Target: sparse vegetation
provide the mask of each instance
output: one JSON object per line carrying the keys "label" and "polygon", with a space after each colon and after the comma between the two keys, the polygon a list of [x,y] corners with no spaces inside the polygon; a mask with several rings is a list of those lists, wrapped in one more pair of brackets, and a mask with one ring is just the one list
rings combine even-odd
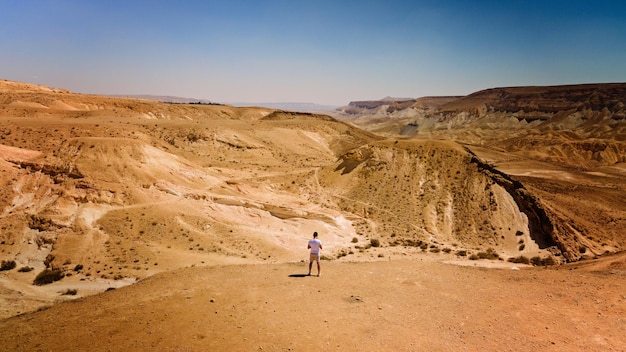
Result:
{"label": "sparse vegetation", "polygon": [[495,251],[493,248],[488,248],[487,250],[483,252],[479,252],[475,254],[472,254],[469,258],[470,260],[485,259],[491,260],[500,259],[500,257]]}
{"label": "sparse vegetation", "polygon": [[76,290],[78,289],[68,289],[61,294],[63,295],[76,295],[78,291]]}
{"label": "sparse vegetation", "polygon": [[39,286],[49,284],[53,282],[61,280],[64,276],[61,270],[55,269],[50,269],[46,268],[41,272],[37,275],[32,284]]}
{"label": "sparse vegetation", "polygon": [[380,241],[377,239],[371,239],[370,242],[371,247],[379,247],[380,245]]}
{"label": "sparse vegetation", "polygon": [[343,250],[341,251],[337,254],[337,259],[338,259],[347,255],[347,254],[348,253]]}
{"label": "sparse vegetation", "polygon": [[0,265],[0,271],[6,271],[14,269],[16,266],[16,262],[13,260],[3,260]]}
{"label": "sparse vegetation", "polygon": [[530,259],[530,261],[533,265],[538,266],[548,266],[555,265],[556,263],[553,258],[554,257],[549,256],[544,258],[538,257],[540,256],[535,256]]}
{"label": "sparse vegetation", "polygon": [[509,262],[516,263],[525,264],[529,264],[530,262],[529,258],[525,256],[517,256],[519,257],[509,258],[508,260]]}

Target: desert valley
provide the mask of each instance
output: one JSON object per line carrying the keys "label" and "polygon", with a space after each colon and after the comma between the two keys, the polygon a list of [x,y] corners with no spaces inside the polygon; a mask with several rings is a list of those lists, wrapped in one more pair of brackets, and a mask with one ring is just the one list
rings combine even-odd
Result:
{"label": "desert valley", "polygon": [[[165,103],[142,99],[77,94],[67,90],[11,81],[0,81],[0,301],[1,351],[317,351],[321,349],[359,351],[508,351],[529,350],[622,351],[626,350],[626,115],[626,83],[486,89],[469,95],[357,101],[325,114],[206,103]],[[316,230],[324,244],[321,277],[308,276],[307,241]]]}

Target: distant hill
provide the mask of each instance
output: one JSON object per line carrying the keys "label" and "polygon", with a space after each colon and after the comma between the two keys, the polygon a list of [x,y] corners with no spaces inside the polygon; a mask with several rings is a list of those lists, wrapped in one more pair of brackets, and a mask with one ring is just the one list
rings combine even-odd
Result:
{"label": "distant hill", "polygon": [[141,99],[159,102],[171,103],[184,104],[219,104],[206,99],[187,98],[183,97],[171,96],[147,95],[109,95],[110,97],[127,98]]}
{"label": "distant hill", "polygon": [[160,102],[180,104],[196,104],[219,105],[228,105],[236,107],[260,107],[297,112],[317,113],[332,112],[336,110],[339,106],[333,105],[327,105],[305,102],[288,102],[266,103],[235,102],[233,103],[220,103],[205,99],[190,98],[173,96],[145,95],[109,95],[110,97],[127,98],[140,99]]}
{"label": "distant hill", "polygon": [[483,109],[496,112],[525,113],[539,113],[547,117],[552,114],[568,110],[574,110],[578,111],[587,110],[599,111],[605,109],[624,116],[624,104],[626,100],[626,83],[606,83],[604,84],[588,84],[553,86],[535,86],[495,88],[478,91],[460,99],[446,103],[440,107],[440,111],[465,111]]}
{"label": "distant hill", "polygon": [[262,107],[274,109],[291,111],[298,112],[309,112],[314,113],[335,111],[339,106],[318,104],[314,103],[291,103],[287,102],[281,103],[250,103],[241,102],[237,103],[233,103],[229,104],[237,107]]}
{"label": "distant hill", "polygon": [[395,98],[387,97],[380,100],[352,101],[346,106],[338,108],[337,111],[350,115],[360,115],[383,114],[414,108],[429,109],[433,109],[450,102],[455,101],[461,98],[460,96],[428,96],[430,97],[412,98]]}
{"label": "distant hill", "polygon": [[623,126],[626,119],[626,83],[608,83],[553,86],[505,87],[482,90],[463,97],[426,97],[410,100],[402,100],[356,101],[338,109],[338,118],[367,130],[408,136],[417,134],[462,131],[467,141],[478,141],[471,129],[498,129],[487,137],[500,139],[500,133],[509,134],[511,130],[576,131],[582,136],[626,140],[626,131]]}

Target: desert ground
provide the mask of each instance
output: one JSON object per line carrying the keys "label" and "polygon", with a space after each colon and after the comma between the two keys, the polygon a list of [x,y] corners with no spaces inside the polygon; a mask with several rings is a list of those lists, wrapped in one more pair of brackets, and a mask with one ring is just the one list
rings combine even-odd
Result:
{"label": "desert ground", "polygon": [[[0,351],[191,351],[224,350],[312,351],[321,349],[365,351],[533,350],[624,351],[626,324],[626,197],[623,106],[614,101],[616,94],[605,96],[608,108],[590,104],[566,114],[546,109],[540,113],[510,116],[493,108],[476,109],[470,99],[447,97],[444,102],[468,111],[448,110],[415,122],[390,116],[344,118],[252,107],[240,108],[214,104],[168,104],[138,99],[86,95],[18,82],[0,81],[0,301]],[[306,242],[316,230],[324,244],[321,277],[308,276]],[[551,89],[562,110],[565,92]],[[481,105],[491,101],[478,94]],[[576,103],[584,100],[576,89]]]}
{"label": "desert ground", "polygon": [[490,268],[446,264],[424,255],[420,257],[391,256],[384,260],[360,262],[323,262],[321,277],[301,276],[307,272],[306,263],[257,264],[195,267],[154,275],[134,285],[65,303],[3,321],[2,351],[99,351],[122,350],[145,351],[205,351],[212,350],[253,351],[316,351],[323,350],[384,351],[519,351],[527,350],[568,351],[623,351],[626,344],[626,295],[624,291],[625,269],[624,258],[602,259],[600,267],[569,265],[557,269],[507,268]]}

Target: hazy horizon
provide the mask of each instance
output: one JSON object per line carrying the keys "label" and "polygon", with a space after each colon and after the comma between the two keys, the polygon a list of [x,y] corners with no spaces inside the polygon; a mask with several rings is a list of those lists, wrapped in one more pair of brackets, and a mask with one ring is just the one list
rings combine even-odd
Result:
{"label": "hazy horizon", "polygon": [[618,1],[506,1],[482,1],[475,3],[460,1],[377,1],[347,2],[328,1],[306,2],[282,1],[185,1],[89,1],[5,1],[0,18],[0,78],[46,85],[81,93],[117,95],[159,95],[204,99],[216,102],[281,103],[311,103],[340,106],[354,100],[443,95],[464,95],[483,89],[507,86],[626,82],[626,49],[621,44],[626,36],[626,3]]}

